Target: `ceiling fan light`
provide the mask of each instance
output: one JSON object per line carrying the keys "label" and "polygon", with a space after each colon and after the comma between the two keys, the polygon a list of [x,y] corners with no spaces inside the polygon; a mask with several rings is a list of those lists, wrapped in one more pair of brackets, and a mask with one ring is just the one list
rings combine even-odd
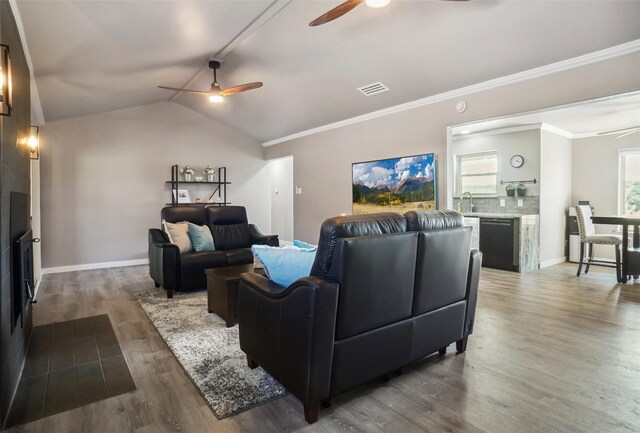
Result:
{"label": "ceiling fan light", "polygon": [[366,5],[370,7],[378,8],[383,7],[389,4],[390,2],[390,0],[365,0]]}
{"label": "ceiling fan light", "polygon": [[224,97],[222,95],[215,93],[213,93],[209,95],[209,101],[213,103],[221,103],[224,101]]}

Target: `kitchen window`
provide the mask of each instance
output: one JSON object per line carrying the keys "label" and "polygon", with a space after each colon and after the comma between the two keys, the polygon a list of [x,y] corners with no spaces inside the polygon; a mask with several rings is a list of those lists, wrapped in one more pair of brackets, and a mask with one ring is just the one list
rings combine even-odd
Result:
{"label": "kitchen window", "polygon": [[465,192],[469,192],[475,195],[496,195],[497,189],[497,151],[489,151],[478,153],[456,155],[456,165],[455,194],[458,196]]}
{"label": "kitchen window", "polygon": [[634,149],[625,149],[620,151],[619,166],[619,213],[626,215],[640,215],[640,148]]}

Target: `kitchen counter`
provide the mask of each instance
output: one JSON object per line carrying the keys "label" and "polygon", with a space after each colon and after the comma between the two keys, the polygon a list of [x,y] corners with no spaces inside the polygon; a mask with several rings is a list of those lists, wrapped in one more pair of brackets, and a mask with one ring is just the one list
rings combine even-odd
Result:
{"label": "kitchen counter", "polygon": [[480,235],[480,218],[511,219],[515,220],[517,224],[518,271],[521,273],[531,271],[539,268],[539,214],[494,213],[476,212],[468,213],[462,213],[465,218],[465,225],[472,226],[473,230],[472,235],[472,246],[477,248]]}
{"label": "kitchen counter", "polygon": [[461,214],[465,217],[491,218],[517,218],[526,217],[539,216],[536,214],[527,214],[505,213],[496,213],[474,212],[466,212]]}

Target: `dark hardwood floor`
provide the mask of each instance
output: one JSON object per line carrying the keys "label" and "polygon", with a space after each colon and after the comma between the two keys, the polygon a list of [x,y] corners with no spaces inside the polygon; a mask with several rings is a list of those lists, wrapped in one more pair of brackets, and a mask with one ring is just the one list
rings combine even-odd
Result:
{"label": "dark hardwood floor", "polygon": [[222,420],[217,420],[170,352],[136,301],[135,293],[153,285],[146,266],[77,272],[45,276],[34,310],[34,325],[108,313],[136,386],[135,391],[52,416],[9,430],[13,432],[135,432],[139,433],[182,432],[474,432],[508,433],[519,432],[640,432],[640,283],[616,284],[613,269],[593,267],[587,276],[575,277],[576,265],[564,264],[522,275],[515,273],[482,269],[475,333],[470,337],[467,353],[457,356],[452,346],[444,357],[433,356],[407,368],[404,374],[385,382],[381,380],[358,388],[335,398],[330,408],[322,409],[318,423],[309,426],[304,420],[301,403],[289,396]]}

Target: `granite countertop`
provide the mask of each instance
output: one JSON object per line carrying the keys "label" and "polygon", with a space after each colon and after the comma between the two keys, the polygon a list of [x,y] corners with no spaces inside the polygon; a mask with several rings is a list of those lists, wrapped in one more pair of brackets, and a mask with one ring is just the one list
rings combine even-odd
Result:
{"label": "granite countertop", "polygon": [[537,216],[537,214],[527,214],[505,213],[497,213],[475,212],[464,212],[461,214],[465,217],[498,218],[508,218],[506,219],[515,218],[519,218],[525,216]]}

